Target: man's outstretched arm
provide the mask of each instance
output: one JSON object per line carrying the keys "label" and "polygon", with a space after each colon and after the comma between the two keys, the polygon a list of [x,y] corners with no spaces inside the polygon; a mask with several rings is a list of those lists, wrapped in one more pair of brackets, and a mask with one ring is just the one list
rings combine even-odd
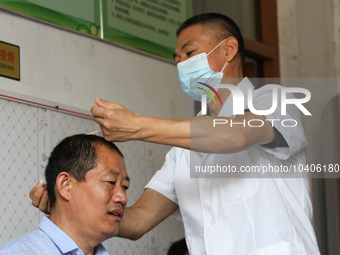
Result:
{"label": "man's outstretched arm", "polygon": [[[254,145],[270,143],[275,139],[274,130],[269,122],[265,121],[265,117],[255,115],[249,112],[232,119],[225,117],[207,116],[203,116],[179,120],[155,118],[137,114],[119,104],[112,103],[99,99],[97,96],[95,99],[97,106],[91,109],[94,119],[101,127],[105,139],[115,142],[120,142],[132,140],[138,140],[179,147],[202,152],[221,153],[230,153],[239,151],[245,149]],[[251,119],[261,119],[265,125],[255,128],[245,125],[230,125],[231,120],[235,123],[246,123]],[[227,120],[229,125],[214,125],[215,119]]]}
{"label": "man's outstretched arm", "polygon": [[134,205],[127,207],[124,213],[123,219],[120,225],[118,236],[132,240],[136,240],[152,229],[161,222],[178,209],[178,205],[159,193],[151,189],[146,188],[144,191],[138,201]]}

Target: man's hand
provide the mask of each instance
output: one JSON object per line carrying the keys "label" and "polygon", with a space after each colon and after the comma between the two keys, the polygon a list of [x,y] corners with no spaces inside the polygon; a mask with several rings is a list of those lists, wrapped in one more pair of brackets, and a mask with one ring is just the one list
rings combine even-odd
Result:
{"label": "man's hand", "polygon": [[95,97],[95,101],[97,105],[91,108],[91,111],[94,117],[94,120],[100,125],[105,139],[110,141],[117,142],[122,142],[132,140],[140,139],[137,135],[140,130],[141,120],[141,116],[135,113],[119,104],[108,102],[99,98],[100,97]]}
{"label": "man's hand", "polygon": [[94,119],[101,127],[104,139],[114,142],[122,142],[132,140],[137,140],[167,145],[180,147],[188,149],[190,148],[190,120],[188,119],[181,120],[163,119],[145,116],[135,113],[119,104],[108,102],[97,97],[95,97],[96,106],[91,108]]}
{"label": "man's hand", "polygon": [[37,185],[33,187],[29,194],[29,196],[32,200],[32,205],[38,208],[39,208],[39,210],[47,214],[49,214],[50,210],[50,203],[47,191],[46,184],[42,185],[43,184],[39,183]]}

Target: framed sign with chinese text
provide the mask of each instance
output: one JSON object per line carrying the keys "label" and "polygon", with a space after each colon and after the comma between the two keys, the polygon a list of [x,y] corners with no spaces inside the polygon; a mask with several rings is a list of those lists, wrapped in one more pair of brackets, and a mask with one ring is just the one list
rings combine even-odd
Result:
{"label": "framed sign with chinese text", "polygon": [[176,44],[176,31],[179,25],[191,15],[191,0],[103,0],[103,21],[104,39],[113,41],[150,53],[163,57],[173,61],[173,55]]}
{"label": "framed sign with chinese text", "polygon": [[176,43],[176,31],[179,25],[185,20],[191,16],[191,0],[57,0],[0,0],[0,8],[12,11],[17,14],[22,14],[27,17],[33,17],[39,20],[84,33],[111,42],[126,46],[164,58],[168,60],[173,60],[173,54]]}
{"label": "framed sign with chinese text", "polygon": [[0,41],[0,76],[2,76],[7,77],[13,79],[20,80],[20,59],[19,46],[14,45],[4,42]]}

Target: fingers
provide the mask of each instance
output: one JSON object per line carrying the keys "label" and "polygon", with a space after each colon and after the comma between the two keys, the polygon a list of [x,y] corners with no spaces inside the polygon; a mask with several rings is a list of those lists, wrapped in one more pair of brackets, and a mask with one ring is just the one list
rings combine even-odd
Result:
{"label": "fingers", "polygon": [[49,213],[49,199],[47,190],[44,191],[39,204],[39,210],[45,213]]}
{"label": "fingers", "polygon": [[115,109],[118,104],[107,101],[106,101],[102,99],[97,96],[95,98],[95,102],[98,107],[101,107],[109,109]]}
{"label": "fingers", "polygon": [[32,200],[34,196],[34,193],[40,188],[38,187],[42,187],[42,186],[38,181],[38,184],[33,187],[29,194],[29,196]]}
{"label": "fingers", "polygon": [[[124,115],[126,118],[126,114],[130,113],[130,111],[121,105],[120,104],[108,102],[103,100],[96,97],[95,99],[98,106],[94,106],[91,108],[91,112],[93,116],[93,118],[102,128],[107,125],[105,124],[112,124],[111,121],[120,122],[121,122],[120,116]],[[111,128],[108,125],[107,128]]]}
{"label": "fingers", "polygon": [[136,131],[136,125],[135,125],[137,114],[128,109],[121,105],[116,103],[112,103],[101,99],[99,97],[95,97],[95,101],[97,105],[91,108],[91,113],[92,111],[94,121],[100,125],[103,135],[106,140],[119,142],[129,140]]}
{"label": "fingers", "polygon": [[49,211],[49,199],[48,194],[46,189],[46,185],[42,185],[39,183],[30,191],[29,196],[32,200],[32,205],[38,208],[43,212],[48,213]]}
{"label": "fingers", "polygon": [[97,106],[95,106],[91,107],[91,113],[93,114],[94,118],[97,118],[101,116],[102,114],[101,115],[102,109],[101,100],[97,95],[95,98],[95,102]]}
{"label": "fingers", "polygon": [[101,103],[102,100],[97,96],[95,96],[95,102],[97,106],[102,107],[103,107]]}
{"label": "fingers", "polygon": [[104,108],[100,107],[97,107],[95,106],[91,108],[91,111],[95,119],[96,118],[104,118],[106,113],[108,110]]}
{"label": "fingers", "polygon": [[118,104],[109,102],[99,98],[99,97],[96,96],[95,99],[97,106],[93,106],[91,109],[91,113],[92,113],[95,119],[105,118],[109,118],[110,113],[112,113],[111,110],[113,110],[121,108],[122,107]]}

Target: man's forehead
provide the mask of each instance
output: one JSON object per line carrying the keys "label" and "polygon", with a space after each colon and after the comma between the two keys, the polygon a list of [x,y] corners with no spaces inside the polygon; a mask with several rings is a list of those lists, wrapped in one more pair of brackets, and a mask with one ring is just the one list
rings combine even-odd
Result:
{"label": "man's forehead", "polygon": [[205,24],[195,24],[190,26],[189,26],[182,30],[178,37],[179,38],[185,36],[183,37],[189,36],[191,37],[198,36],[196,37],[216,35],[216,29],[213,27],[209,25]]}
{"label": "man's forehead", "polygon": [[196,43],[194,40],[188,39],[188,40],[184,42],[184,43],[180,45],[180,50],[185,50],[186,47],[187,49],[187,47],[192,45]]}
{"label": "man's forehead", "polygon": [[130,179],[127,174],[124,168],[124,170],[111,169],[107,169],[109,170],[104,171],[103,175],[106,176],[110,176],[118,178],[120,176],[122,176],[122,179],[124,179],[128,181],[130,180]]}
{"label": "man's forehead", "polygon": [[193,26],[185,29],[184,29],[178,37],[177,42],[177,49],[179,50],[191,45],[198,44],[202,45],[200,44],[212,43],[212,41],[216,40],[216,34],[212,31],[205,29],[204,30],[201,26],[199,27]]}
{"label": "man's forehead", "polygon": [[178,35],[178,42],[184,42],[190,39],[193,40],[197,37],[199,37],[203,34],[202,27],[198,25],[194,25],[186,28]]}
{"label": "man's forehead", "polygon": [[97,153],[97,167],[95,167],[95,169],[98,173],[99,175],[104,176],[109,176],[117,178],[121,176],[126,179],[126,176],[128,180],[127,173],[125,167],[125,162],[123,157],[116,151],[112,149],[105,146],[102,146],[98,148]]}
{"label": "man's forehead", "polygon": [[97,159],[100,161],[107,161],[107,159],[111,159],[108,161],[112,162],[113,161],[119,163],[124,163],[125,165],[124,157],[117,151],[111,148],[104,145],[100,145],[96,150],[97,155]]}

